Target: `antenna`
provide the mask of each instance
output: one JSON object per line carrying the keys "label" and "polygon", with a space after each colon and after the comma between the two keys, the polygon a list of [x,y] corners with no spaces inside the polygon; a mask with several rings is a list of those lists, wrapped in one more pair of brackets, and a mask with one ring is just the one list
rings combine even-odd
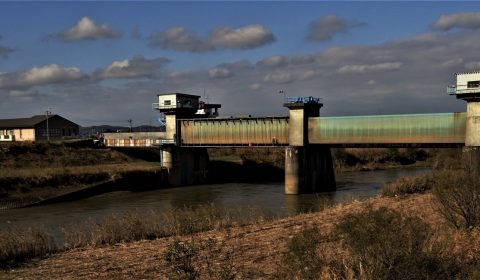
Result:
{"label": "antenna", "polygon": [[206,89],[204,87],[204,94],[203,92],[204,98],[205,99],[207,104],[209,103],[209,97],[206,93]]}
{"label": "antenna", "polygon": [[281,89],[281,90],[278,91],[279,94],[283,94],[284,96],[284,100],[286,100],[286,96],[287,94],[286,90]]}

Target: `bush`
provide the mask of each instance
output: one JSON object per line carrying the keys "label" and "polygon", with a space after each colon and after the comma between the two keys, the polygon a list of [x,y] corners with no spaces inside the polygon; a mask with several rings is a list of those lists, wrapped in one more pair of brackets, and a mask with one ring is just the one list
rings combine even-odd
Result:
{"label": "bush", "polygon": [[170,268],[176,279],[198,279],[199,273],[194,265],[194,260],[198,257],[199,249],[194,242],[182,242],[177,240],[170,244],[168,246],[164,254],[164,258]]}
{"label": "bush", "polygon": [[297,234],[287,243],[287,250],[283,253],[282,262],[276,276],[281,279],[318,279],[323,264],[321,255],[318,246],[322,239],[322,237],[319,232],[318,228],[308,228]]}
{"label": "bush", "polygon": [[465,228],[480,227],[480,183],[477,172],[457,171],[446,171],[438,175],[437,182],[433,192],[440,203],[440,209],[442,214],[450,224],[457,228]]}
{"label": "bush", "polygon": [[434,178],[432,174],[426,174],[421,176],[415,177],[411,176],[401,177],[391,182],[384,185],[381,191],[381,195],[389,197],[400,196],[417,193],[423,193],[431,189],[434,182]]}
{"label": "bush", "polygon": [[225,241],[219,242],[214,238],[209,238],[206,240],[199,240],[193,239],[188,242],[184,242],[177,240],[169,244],[163,255],[166,262],[169,268],[176,279],[195,279],[199,278],[212,279],[232,280],[236,278],[238,268],[235,264],[234,257],[234,249],[226,247]]}
{"label": "bush", "polygon": [[447,261],[442,261],[434,252],[426,250],[432,235],[429,227],[417,217],[403,217],[399,212],[386,208],[375,210],[370,208],[360,213],[346,215],[336,227],[334,233],[342,237],[344,246],[353,254],[349,261],[354,269],[355,278],[378,279],[450,279],[459,272],[454,263]]}

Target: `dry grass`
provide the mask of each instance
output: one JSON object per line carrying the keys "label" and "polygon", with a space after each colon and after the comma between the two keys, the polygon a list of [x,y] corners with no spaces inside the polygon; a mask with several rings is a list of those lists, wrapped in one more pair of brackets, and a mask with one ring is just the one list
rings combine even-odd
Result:
{"label": "dry grass", "polygon": [[39,167],[25,168],[4,168],[0,169],[0,178],[30,177],[42,176],[44,177],[61,175],[66,174],[70,175],[79,174],[77,175],[86,174],[111,173],[146,170],[153,170],[158,169],[158,163],[146,162],[135,162],[131,163],[102,164],[79,166],[44,167],[38,168]]}
{"label": "dry grass", "polygon": [[[470,264],[478,263],[478,257],[480,250],[480,234],[472,232],[466,233],[445,229],[448,223],[437,211],[438,204],[430,193],[421,195],[412,195],[402,199],[377,197],[364,202],[357,201],[327,209],[321,212],[305,214],[278,220],[228,227],[218,226],[208,231],[135,242],[121,242],[114,245],[99,245],[79,248],[55,255],[29,266],[0,274],[0,278],[57,279],[90,279],[94,278],[123,279],[127,278],[148,279],[171,279],[170,267],[163,256],[172,242],[193,242],[199,246],[210,239],[215,239],[218,245],[213,246],[212,253],[216,247],[224,251],[209,254],[209,262],[218,267],[234,262],[235,279],[271,279],[276,273],[288,243],[295,235],[305,229],[315,227],[325,234],[329,233],[344,216],[350,213],[361,213],[367,206],[376,209],[383,207],[394,209],[403,214],[417,216],[436,232],[445,233],[442,239],[451,242],[454,249],[445,251]],[[200,275],[199,279],[220,279],[210,277],[204,258],[199,258],[193,262]],[[348,257],[348,251],[325,250],[333,258],[341,259]],[[335,248],[339,248],[337,241],[332,240],[324,246]],[[352,270],[357,268],[349,266]]]}
{"label": "dry grass", "polygon": [[391,182],[384,185],[381,190],[381,194],[388,197],[401,196],[417,193],[423,193],[429,190],[434,186],[435,180],[435,175],[429,173],[424,175],[416,176],[409,176],[401,177]]}

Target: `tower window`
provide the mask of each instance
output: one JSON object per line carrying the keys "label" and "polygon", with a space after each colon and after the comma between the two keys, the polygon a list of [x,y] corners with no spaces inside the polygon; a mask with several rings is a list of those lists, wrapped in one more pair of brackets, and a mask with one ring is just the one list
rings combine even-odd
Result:
{"label": "tower window", "polygon": [[467,88],[476,88],[480,87],[480,81],[468,81],[467,84]]}

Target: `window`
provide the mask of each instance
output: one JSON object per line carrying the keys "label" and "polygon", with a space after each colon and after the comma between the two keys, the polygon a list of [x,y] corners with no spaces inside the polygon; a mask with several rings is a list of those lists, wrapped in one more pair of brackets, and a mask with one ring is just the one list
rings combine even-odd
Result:
{"label": "window", "polygon": [[476,88],[480,87],[480,81],[468,81],[467,84],[467,88]]}
{"label": "window", "polygon": [[164,100],[164,105],[166,106],[170,106],[171,104],[171,100]]}

